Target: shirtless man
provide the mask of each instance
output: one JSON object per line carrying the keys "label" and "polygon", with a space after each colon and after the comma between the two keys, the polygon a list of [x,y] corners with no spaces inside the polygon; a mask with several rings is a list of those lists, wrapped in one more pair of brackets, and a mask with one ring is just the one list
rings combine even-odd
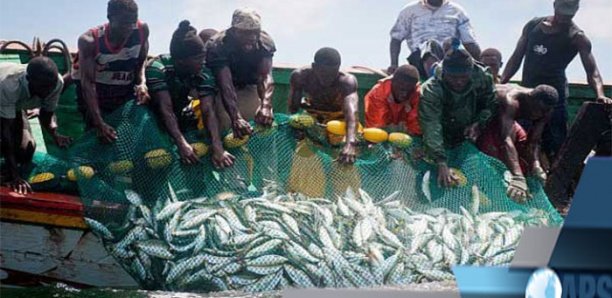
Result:
{"label": "shirtless man", "polygon": [[353,75],[340,71],[341,57],[338,51],[332,48],[321,48],[315,54],[314,61],[311,66],[295,70],[292,74],[290,80],[289,113],[296,113],[302,108],[315,117],[319,123],[326,123],[332,120],[344,120],[347,124],[346,143],[341,152],[340,162],[351,164],[355,162],[356,154],[356,140],[358,101],[357,80]]}
{"label": "shirtless man", "polygon": [[[543,131],[552,116],[553,110],[559,99],[556,89],[547,85],[540,85],[533,89],[510,85],[496,85],[496,95],[499,109],[497,114],[477,140],[477,145],[481,151],[504,162],[512,174],[507,191],[508,196],[518,202],[523,202],[530,196],[524,174],[530,173],[539,178],[543,183],[546,179],[546,175],[540,164],[540,145]],[[523,129],[516,121],[529,120],[533,124],[527,133]]]}

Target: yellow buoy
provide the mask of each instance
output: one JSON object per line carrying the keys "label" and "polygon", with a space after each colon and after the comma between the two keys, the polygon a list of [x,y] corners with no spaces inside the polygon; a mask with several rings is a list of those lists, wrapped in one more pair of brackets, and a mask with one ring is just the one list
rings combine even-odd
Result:
{"label": "yellow buoy", "polygon": [[346,124],[344,121],[332,120],[327,123],[327,131],[332,134],[336,135],[343,136],[346,134]]}
{"label": "yellow buoy", "polygon": [[79,178],[84,179],[91,179],[94,175],[94,169],[88,166],[78,166],[80,167],[70,169],[67,173],[67,179],[70,181],[74,182],[78,180]]}
{"label": "yellow buoy", "polygon": [[248,135],[241,138],[242,139],[236,138],[234,137],[233,133],[230,133],[224,137],[224,141],[223,142],[225,147],[229,149],[236,148],[243,146],[248,142],[250,138]]}
{"label": "yellow buoy", "polygon": [[298,129],[306,129],[311,127],[315,125],[316,121],[315,118],[310,115],[306,114],[295,114],[290,117],[289,124],[292,127]]}
{"label": "yellow buoy", "polygon": [[384,142],[388,140],[388,133],[385,131],[381,129],[377,128],[367,128],[363,130],[363,136],[366,141],[373,143],[379,143]]}
{"label": "yellow buoy", "polygon": [[391,133],[388,140],[392,145],[402,149],[408,148],[412,143],[413,141],[411,137],[407,134],[403,133],[399,133],[395,132],[396,133]]}
{"label": "yellow buoy", "polygon": [[145,160],[148,167],[152,169],[159,169],[164,168],[168,166],[172,163],[172,157],[170,153],[164,149],[158,149],[147,152],[145,155]]}
{"label": "yellow buoy", "polygon": [[209,149],[208,145],[202,142],[198,142],[196,143],[192,143],[191,145],[194,150],[197,157],[200,158],[204,156],[208,153]]}
{"label": "yellow buoy", "polygon": [[131,172],[134,168],[134,164],[129,160],[123,160],[119,161],[110,163],[107,168],[110,173],[114,174],[125,174]]}
{"label": "yellow buoy", "polygon": [[56,176],[52,173],[48,172],[44,172],[33,176],[29,179],[29,183],[34,184],[48,182],[54,179],[55,177]]}

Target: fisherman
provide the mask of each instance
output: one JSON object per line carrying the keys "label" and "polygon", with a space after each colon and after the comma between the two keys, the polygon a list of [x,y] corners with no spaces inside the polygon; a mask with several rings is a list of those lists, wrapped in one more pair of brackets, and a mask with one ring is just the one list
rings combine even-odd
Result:
{"label": "fisherman", "polygon": [[135,98],[138,104],[146,104],[149,99],[145,76],[144,63],[147,57],[149,46],[148,42],[149,30],[146,24],[138,20],[138,7],[134,0],[109,0],[107,10],[107,15],[109,22],[89,30],[80,36],[78,42],[78,55],[73,67],[72,76],[76,85],[77,102],[88,129],[95,129],[99,138],[107,143],[117,140],[117,133],[114,128],[107,124],[103,118],[130,100]]}
{"label": "fisherman", "polygon": [[315,116],[318,122],[324,124],[332,120],[344,120],[346,124],[346,141],[340,155],[340,162],[351,164],[355,162],[356,156],[356,138],[358,105],[357,80],[353,75],[340,71],[341,59],[340,53],[335,49],[327,47],[319,49],[315,54],[314,61],[310,67],[306,67],[293,71],[290,80],[289,111],[292,115],[302,109]]}
{"label": "fisherman", "polygon": [[495,88],[492,77],[484,68],[475,63],[468,51],[463,48],[459,40],[455,39],[451,48],[447,53],[442,63],[435,71],[435,76],[421,86],[421,94],[419,106],[419,121],[423,134],[423,138],[426,152],[432,161],[437,164],[438,172],[437,182],[444,187],[449,187],[458,182],[458,178],[449,169],[445,149],[459,145],[467,138],[475,141],[483,129],[492,117],[496,110]]}
{"label": "fisherman", "polygon": [[219,32],[215,29],[209,28],[206,29],[204,29],[199,32],[198,35],[204,43],[205,44],[215,35]]}
{"label": "fisherman", "polygon": [[[477,140],[477,146],[483,152],[504,162],[512,175],[512,179],[507,191],[508,196],[518,202],[524,202],[529,196],[528,188],[525,177],[526,174],[532,174],[544,182],[546,181],[546,174],[542,168],[540,161],[540,148],[541,136],[545,126],[549,121],[558,100],[558,94],[555,88],[547,85],[540,85],[533,89],[510,85],[497,85],[496,89],[499,111]],[[534,123],[527,132],[521,127],[517,121],[522,119],[528,120]]]}
{"label": "fisherman", "polygon": [[26,110],[40,108],[39,117],[42,126],[48,132],[59,147],[65,147],[70,144],[71,139],[58,133],[58,127],[56,121],[55,112],[63,86],[63,81],[54,62],[50,59],[45,57],[35,57],[26,65],[10,63],[0,63],[0,84],[1,152],[5,162],[1,172],[1,179],[3,184],[7,185],[20,194],[26,194],[33,191],[27,181],[22,178],[20,171],[31,163],[35,150],[36,144],[30,128]]}
{"label": "fisherman", "polygon": [[421,77],[428,77],[426,74],[427,69],[424,69],[421,62],[421,52],[428,41],[434,40],[441,44],[448,38],[459,38],[463,43],[472,57],[480,58],[480,49],[477,43],[473,28],[467,15],[462,7],[453,1],[449,0],[417,0],[405,6],[400,13],[395,24],[391,30],[390,53],[391,63],[388,69],[389,74],[393,73],[399,64],[398,59],[401,49],[401,43],[405,40],[411,53],[408,59],[408,62],[419,69]]}
{"label": "fisherman", "polygon": [[407,64],[401,66],[390,76],[381,80],[369,91],[365,97],[365,113],[366,127],[372,127],[385,129],[389,131],[401,131],[416,136],[421,135],[421,130],[418,121],[418,108],[420,93],[419,73],[416,67]]}
{"label": "fisherman", "polygon": [[200,161],[194,148],[188,143],[181,131],[197,130],[197,122],[191,117],[183,117],[182,109],[190,104],[189,94],[195,94],[200,102],[199,106],[206,121],[206,127],[210,133],[212,144],[212,160],[215,167],[220,168],[231,166],[235,157],[224,150],[219,134],[217,117],[214,112],[214,97],[217,91],[215,81],[211,71],[204,66],[205,50],[205,44],[198,35],[196,29],[190,26],[189,20],[180,22],[178,29],[173,34],[170,45],[170,55],[161,55],[149,62],[146,71],[146,77],[148,88],[152,98],[152,103],[167,130],[177,145],[182,161],[187,164],[194,164]]}
{"label": "fisherman", "polygon": [[546,84],[556,88],[559,95],[559,100],[549,124],[544,131],[542,148],[551,163],[565,139],[567,134],[567,117],[566,99],[568,95],[568,84],[565,71],[570,62],[579,54],[586,72],[588,81],[595,92],[598,101],[612,106],[612,100],[604,95],[603,81],[591,50],[592,48],[591,42],[585,34],[572,20],[579,8],[579,0],[554,0],[554,16],[536,18],[527,23],[519,40],[517,46],[502,75],[501,84],[507,83],[519,69],[524,57],[525,63],[523,67],[522,85],[531,88],[541,84]]}
{"label": "fisherman", "polygon": [[499,84],[501,80],[501,77],[499,73],[503,64],[502,55],[500,51],[494,48],[488,48],[483,51],[480,57],[480,62],[489,68],[489,70],[493,76],[495,84]]}
{"label": "fisherman", "polygon": [[251,133],[252,129],[247,121],[253,120],[257,123],[266,126],[271,126],[273,122],[272,97],[274,89],[272,75],[271,76],[273,56],[276,50],[273,40],[266,32],[261,30],[261,19],[258,13],[250,9],[236,9],[233,14],[231,28],[220,32],[213,37],[207,44],[206,64],[213,72],[221,91],[221,99],[216,98],[216,109],[222,131],[232,127],[234,137],[240,138]]}

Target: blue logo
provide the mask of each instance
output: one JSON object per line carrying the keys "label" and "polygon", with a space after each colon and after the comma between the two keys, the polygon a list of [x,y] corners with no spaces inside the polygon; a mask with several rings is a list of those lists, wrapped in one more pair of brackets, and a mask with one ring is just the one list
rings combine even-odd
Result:
{"label": "blue logo", "polygon": [[562,295],[562,285],[560,280],[556,273],[552,270],[547,268],[542,268],[534,272],[529,279],[526,290],[526,298],[560,298]]}

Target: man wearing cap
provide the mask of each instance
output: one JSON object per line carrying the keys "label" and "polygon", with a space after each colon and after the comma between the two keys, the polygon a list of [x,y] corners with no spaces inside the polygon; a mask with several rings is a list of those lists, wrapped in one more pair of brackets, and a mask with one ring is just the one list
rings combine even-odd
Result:
{"label": "man wearing cap", "polygon": [[233,156],[224,150],[219,134],[217,117],[214,112],[213,103],[217,90],[214,78],[210,70],[204,67],[205,47],[203,42],[189,22],[185,20],[181,22],[172,37],[170,47],[170,55],[161,55],[149,62],[146,71],[147,85],[152,98],[152,103],[162,122],[178,147],[181,160],[187,164],[196,164],[199,160],[194,149],[187,141],[181,131],[197,130],[197,121],[191,117],[186,117],[182,112],[184,108],[190,104],[190,94],[200,99],[200,107],[202,114],[206,120],[206,126],[210,134],[212,146],[212,159],[214,167],[221,168],[231,166],[234,160]]}
{"label": "man wearing cap", "polygon": [[332,120],[344,120],[346,124],[346,141],[340,155],[340,162],[351,164],[355,162],[356,156],[356,141],[358,105],[357,80],[353,75],[340,71],[341,59],[340,53],[335,49],[327,47],[318,50],[315,54],[314,61],[311,66],[295,70],[292,74],[290,80],[289,111],[292,115],[302,109],[316,118],[319,123],[324,124]]}
{"label": "man wearing cap", "polygon": [[421,51],[423,51],[427,42],[431,40],[434,40],[441,44],[448,38],[459,38],[463,43],[470,54],[476,58],[480,57],[480,49],[476,41],[475,34],[467,14],[461,6],[453,1],[449,0],[417,0],[405,6],[400,13],[390,33],[391,38],[390,45],[390,53],[391,63],[388,69],[388,73],[392,74],[399,64],[398,60],[401,49],[401,43],[405,40],[411,53],[408,59],[409,63],[418,68],[422,77],[427,77],[425,71],[428,71],[421,64]]}
{"label": "man wearing cap", "polygon": [[591,50],[592,46],[590,40],[585,34],[572,20],[579,8],[579,0],[554,0],[554,16],[536,18],[527,23],[519,40],[517,46],[502,75],[501,84],[507,83],[519,69],[523,58],[525,60],[523,68],[522,85],[528,87],[534,87],[541,84],[551,85],[557,89],[559,96],[559,100],[549,124],[544,132],[542,146],[550,161],[556,155],[567,135],[567,117],[566,99],[568,95],[568,84],[565,71],[570,62],[579,54],[586,72],[588,82],[595,92],[598,101],[607,105],[612,105],[612,100],[605,96],[602,78]]}
{"label": "man wearing cap", "polygon": [[72,139],[58,134],[54,110],[56,109],[63,86],[62,76],[58,74],[57,66],[51,59],[44,57],[35,57],[27,65],[11,63],[0,63],[0,123],[1,135],[0,139],[1,157],[5,159],[0,176],[3,184],[10,186],[14,191],[23,194],[31,193],[31,186],[22,178],[19,169],[31,163],[35,150],[36,144],[30,128],[26,110],[29,109],[40,108],[39,118],[42,127],[46,129],[53,138],[56,144],[61,147],[66,147]]}
{"label": "man wearing cap", "polygon": [[261,30],[261,20],[259,15],[251,9],[237,9],[233,14],[231,28],[218,33],[207,43],[206,56],[207,67],[212,70],[221,91],[221,99],[216,98],[216,109],[222,131],[231,127],[234,135],[239,138],[251,133],[252,129],[247,121],[254,120],[259,124],[267,126],[273,123],[272,98],[274,88],[271,74],[273,56],[276,50],[273,40],[266,32]]}
{"label": "man wearing cap", "polygon": [[418,121],[418,107],[420,95],[420,88],[418,71],[414,66],[406,64],[397,68],[393,75],[381,80],[369,91],[365,97],[365,113],[366,127],[382,128],[392,131],[400,131],[405,132],[411,135],[421,135],[421,130]]}
{"label": "man wearing cap", "polygon": [[465,139],[476,140],[497,109],[497,104],[493,79],[486,69],[475,63],[472,57],[461,45],[459,40],[455,39],[451,48],[440,65],[435,72],[435,76],[422,85],[419,107],[419,122],[422,130],[425,149],[430,159],[438,165],[438,183],[444,187],[449,187],[459,180],[449,171],[445,149],[460,145]]}
{"label": "man wearing cap", "polygon": [[142,22],[138,18],[138,7],[134,0],[109,0],[107,10],[108,23],[89,30],[80,36],[78,42],[79,51],[72,70],[72,77],[76,86],[78,110],[82,113],[88,129],[95,129],[99,138],[104,142],[114,142],[117,138],[117,132],[103,120],[104,116],[112,112],[130,100],[135,99],[138,104],[145,104],[149,99],[144,70],[144,64],[148,54],[148,42],[149,30],[147,24]]}

